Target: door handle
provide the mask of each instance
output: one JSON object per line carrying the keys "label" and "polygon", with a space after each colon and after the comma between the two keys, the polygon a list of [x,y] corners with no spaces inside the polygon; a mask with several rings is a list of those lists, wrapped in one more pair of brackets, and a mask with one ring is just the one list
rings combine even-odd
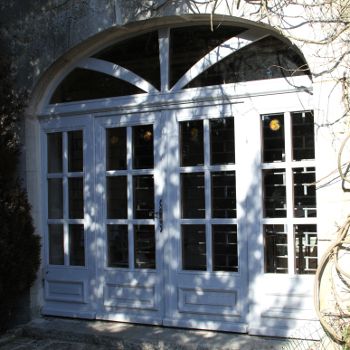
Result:
{"label": "door handle", "polygon": [[158,211],[154,213],[155,218],[157,218],[159,222],[159,229],[161,233],[163,230],[163,214],[162,199],[160,199],[159,202],[159,206]]}

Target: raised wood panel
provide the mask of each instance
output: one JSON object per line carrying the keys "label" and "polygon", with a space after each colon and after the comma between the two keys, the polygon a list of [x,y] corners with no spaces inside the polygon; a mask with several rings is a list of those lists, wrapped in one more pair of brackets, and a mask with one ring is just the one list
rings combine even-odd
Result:
{"label": "raised wood panel", "polygon": [[59,301],[81,303],[85,303],[86,293],[86,285],[84,281],[68,281],[50,280],[46,280],[45,296],[47,300],[55,301]]}
{"label": "raised wood panel", "polygon": [[211,314],[231,316],[239,316],[240,314],[237,303],[238,297],[237,291],[228,291],[209,289],[201,289],[181,288],[178,289],[178,306],[180,312],[187,312],[203,314]]}
{"label": "raised wood panel", "polygon": [[155,288],[152,286],[135,286],[123,284],[110,284],[110,283],[105,286],[104,291],[104,306],[123,307],[137,309],[155,309]]}

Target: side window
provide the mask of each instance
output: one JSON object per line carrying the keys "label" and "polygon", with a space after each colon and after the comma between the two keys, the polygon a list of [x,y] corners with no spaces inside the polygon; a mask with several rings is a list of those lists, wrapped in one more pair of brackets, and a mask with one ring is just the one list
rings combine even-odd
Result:
{"label": "side window", "polygon": [[55,132],[47,134],[47,212],[49,264],[56,265],[85,266],[85,247],[84,212],[84,179],[83,130],[74,130],[66,132]]}
{"label": "side window", "polygon": [[317,264],[316,195],[315,181],[316,177],[314,160],[315,156],[314,137],[314,120],[312,111],[273,114],[261,116],[262,143],[262,175],[263,197],[263,228],[265,256],[265,273],[271,273],[312,274],[316,272]]}

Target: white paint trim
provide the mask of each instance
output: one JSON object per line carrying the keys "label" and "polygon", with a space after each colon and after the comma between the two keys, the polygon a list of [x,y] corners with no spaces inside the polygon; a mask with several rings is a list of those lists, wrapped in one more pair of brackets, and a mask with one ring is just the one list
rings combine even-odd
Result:
{"label": "white paint trim", "polygon": [[136,74],[127,69],[120,66],[114,63],[99,59],[93,58],[87,58],[82,60],[77,64],[77,68],[81,68],[95,71],[106,74],[111,76],[125,81],[131,84],[136,86],[142,90],[149,93],[154,93],[159,91],[155,87],[145,80]]}
{"label": "white paint trim", "polygon": [[209,68],[222,60],[233,53],[267,36],[267,34],[260,31],[256,29],[252,29],[244,32],[240,34],[225,41],[221,44],[212,50],[190,68],[177,82],[172,88],[171,91],[175,92],[180,90],[196,77]]}

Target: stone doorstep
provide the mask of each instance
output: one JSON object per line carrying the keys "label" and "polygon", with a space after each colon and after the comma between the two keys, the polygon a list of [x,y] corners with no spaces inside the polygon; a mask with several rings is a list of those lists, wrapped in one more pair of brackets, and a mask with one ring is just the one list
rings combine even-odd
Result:
{"label": "stone doorstep", "polygon": [[292,350],[296,349],[311,350],[320,349],[318,341],[312,341],[289,339],[251,336],[243,334],[173,328],[122,323],[118,322],[82,320],[53,317],[45,317],[36,319],[27,324],[20,327],[16,330],[18,336],[35,338],[36,339],[54,339],[63,341],[111,347],[116,350],[127,350],[131,349],[146,350],[239,350]]}

